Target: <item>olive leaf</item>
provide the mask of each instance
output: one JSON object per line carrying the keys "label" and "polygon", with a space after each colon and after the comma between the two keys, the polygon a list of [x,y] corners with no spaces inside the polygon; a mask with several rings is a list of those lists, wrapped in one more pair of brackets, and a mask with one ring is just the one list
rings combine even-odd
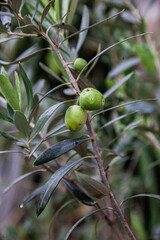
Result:
{"label": "olive leaf", "polygon": [[10,106],[15,110],[20,110],[19,102],[18,97],[15,90],[14,89],[8,77],[1,74],[0,75],[0,91],[7,101]]}
{"label": "olive leaf", "polygon": [[21,110],[21,102],[22,98],[21,89],[20,80],[17,72],[15,71],[14,75],[15,77],[16,83],[16,87],[18,95],[19,102],[20,108]]}
{"label": "olive leaf", "polygon": [[44,9],[41,17],[41,24],[42,24],[44,19],[48,13],[50,9],[55,1],[56,0],[51,0],[48,4]]}
{"label": "olive leaf", "polygon": [[95,205],[97,203],[83,192],[83,191],[73,184],[69,182],[64,179],[65,180],[63,180],[69,191],[81,202],[86,205],[91,206]]}
{"label": "olive leaf", "polygon": [[22,78],[22,79],[24,83],[25,88],[27,96],[27,103],[28,101],[27,108],[27,117],[28,117],[32,109],[33,97],[33,91],[31,83],[26,74],[21,64],[19,64],[20,71]]}
{"label": "olive leaf", "polygon": [[77,177],[79,181],[82,185],[87,191],[89,195],[90,196],[98,199],[103,197],[107,195],[108,195],[108,190],[106,186],[102,183],[101,183],[96,180],[92,178],[87,175],[83,174],[79,172],[76,172],[76,177]]}
{"label": "olive leaf", "polygon": [[0,138],[1,136],[11,141],[16,141],[16,142],[20,140],[16,138],[11,135],[7,134],[8,133],[2,132],[0,130]]}
{"label": "olive leaf", "polygon": [[25,204],[26,204],[32,200],[39,195],[40,195],[40,194],[42,191],[44,187],[45,186],[41,186],[39,187],[32,192],[31,194],[26,197],[20,205],[20,208],[23,208]]}
{"label": "olive leaf", "polygon": [[42,152],[39,156],[34,162],[35,167],[36,166],[45,163],[54,159],[69,151],[73,149],[77,146],[89,140],[89,138],[81,137],[82,138],[77,138],[65,140],[57,143],[51,147]]}
{"label": "olive leaf", "polygon": [[27,49],[27,51],[23,52],[22,56],[23,55],[25,54],[25,57],[18,57],[16,60],[9,62],[1,60],[0,59],[0,64],[7,66],[10,65],[20,63],[25,61],[31,58],[44,51],[49,50],[50,50],[50,48],[46,48],[40,49],[26,56],[26,52],[27,54],[29,49],[30,52],[30,50],[34,51],[33,50],[32,46],[31,48]]}
{"label": "olive leaf", "polygon": [[85,159],[85,157],[83,158],[77,159],[73,161],[68,163],[62,167],[57,170],[46,183],[43,188],[41,193],[37,209],[37,215],[39,216],[46,206],[52,194],[58,185],[59,183],[66,174],[74,167],[84,159]]}
{"label": "olive leaf", "polygon": [[31,141],[34,139],[41,130],[45,124],[54,113],[55,115],[55,113],[60,106],[66,102],[61,102],[59,103],[58,103],[52,106],[45,111],[44,112],[39,118],[34,127],[31,133],[30,140],[31,138]]}
{"label": "olive leaf", "polygon": [[[89,25],[89,11],[86,5],[85,7],[84,5],[83,12],[81,23],[80,30],[84,29],[82,28],[87,28]],[[77,55],[86,37],[88,30],[85,31],[81,32],[80,32],[76,48],[74,53],[74,57],[75,59]]]}
{"label": "olive leaf", "polygon": [[14,122],[12,118],[11,118],[6,114],[0,111],[0,119],[13,123]]}
{"label": "olive leaf", "polygon": [[14,120],[16,128],[26,137],[28,137],[29,125],[29,124],[25,116],[22,112],[18,111],[16,111],[14,116]]}
{"label": "olive leaf", "polygon": [[127,81],[133,76],[133,73],[131,73],[127,75],[116,83],[116,84],[104,93],[104,98],[106,98],[112,94],[114,92]]}

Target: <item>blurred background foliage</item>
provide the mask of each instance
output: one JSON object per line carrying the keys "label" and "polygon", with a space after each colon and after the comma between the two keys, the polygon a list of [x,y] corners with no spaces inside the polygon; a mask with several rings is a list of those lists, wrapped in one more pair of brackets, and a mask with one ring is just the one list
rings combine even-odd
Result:
{"label": "blurred background foliage", "polygon": [[[101,0],[72,0],[59,0],[61,17],[71,8],[75,7],[75,12],[68,14],[64,21],[79,29],[85,4],[89,11],[89,25],[93,24],[120,11],[126,9],[121,15],[89,30],[83,44],[77,54],[75,50],[78,37],[76,36],[64,44],[65,52],[63,52],[67,62],[74,61],[76,55],[88,61],[96,55],[102,49],[130,36],[152,30],[153,34],[133,39],[117,46],[101,56],[93,69],[88,75],[88,80],[107,97],[108,90],[129,73],[133,72],[132,76],[105,100],[105,109],[133,100],[152,98],[160,97],[160,89],[159,34],[158,30],[160,20],[154,9],[160,9],[159,1]],[[98,138],[101,142],[101,147],[107,151],[103,153],[104,164],[110,167],[107,171],[113,192],[119,202],[130,196],[143,193],[152,194],[160,194],[159,178],[160,174],[160,124],[159,120],[160,114],[159,101],[144,101],[116,109],[94,117],[94,124]],[[31,167],[23,156],[17,153],[0,154],[1,210],[0,221],[1,239],[16,239],[23,240],[34,239],[49,239],[48,229],[52,226],[51,236],[58,240],[63,239],[68,229],[81,217],[88,213],[92,209],[75,201],[69,204],[52,220],[53,216],[60,207],[72,198],[61,183],[43,214],[37,218],[35,212],[36,200],[20,210],[19,205],[27,194],[45,181],[43,173],[38,173],[16,185],[4,196],[2,192],[5,186],[18,176],[31,170]],[[144,197],[129,200],[124,205],[123,210],[130,213],[130,223],[137,236],[141,240],[160,238],[160,223],[159,218],[160,204],[158,200]],[[34,92],[40,96],[59,84],[59,80],[63,78],[61,71],[54,58],[54,54],[46,50],[23,63],[26,72],[33,85]],[[1,43],[2,39],[6,38],[6,34],[0,34],[0,60],[8,62],[24,57],[42,48],[49,47],[42,38],[20,38],[7,42]],[[94,215],[82,223],[73,233],[70,238],[78,240],[86,239],[88,240],[105,239],[101,230],[103,226]],[[39,107],[36,118],[52,104],[62,100],[73,98],[74,93],[66,87],[50,95]],[[42,25],[47,29],[50,24],[56,23],[60,20],[53,7]],[[7,149],[18,151],[13,142],[6,139],[0,134],[0,152]],[[31,16],[33,15],[37,0],[25,1],[22,13]],[[17,135],[16,130],[4,121],[0,120],[1,131]],[[5,68],[12,81],[14,77],[14,71],[19,71],[18,64],[8,65],[7,62]],[[39,21],[43,7],[49,2],[40,0],[34,21]],[[61,113],[55,120],[49,122],[44,131],[52,128],[58,122],[64,121]],[[128,112],[136,112],[114,123],[106,127],[106,123]],[[65,137],[60,135],[51,139],[52,144]],[[68,31],[60,30],[61,37],[69,35]],[[22,108],[26,107],[26,98],[22,97]],[[0,109],[3,110],[5,105],[1,97],[0,102]],[[13,19],[11,27],[14,30],[17,24]],[[55,35],[55,30],[51,28],[51,34]],[[24,88],[22,84],[22,96],[24,96]]]}

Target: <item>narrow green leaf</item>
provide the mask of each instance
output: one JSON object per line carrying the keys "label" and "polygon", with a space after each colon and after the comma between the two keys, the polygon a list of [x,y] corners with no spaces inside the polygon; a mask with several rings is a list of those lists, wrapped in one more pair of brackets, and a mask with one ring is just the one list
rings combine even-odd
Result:
{"label": "narrow green leaf", "polygon": [[108,190],[106,186],[102,183],[101,183],[90,177],[86,175],[79,172],[76,172],[76,177],[78,177],[78,179],[82,185],[87,191],[89,195],[90,196],[98,199],[103,197],[107,195],[108,195]]}
{"label": "narrow green leaf", "polygon": [[6,114],[0,111],[0,119],[13,123],[14,122],[12,118],[11,118]]}
{"label": "narrow green leaf", "polygon": [[133,114],[137,113],[137,111],[127,114],[125,114],[115,118],[102,126],[100,129],[101,130],[106,127],[109,126],[114,123],[124,118]]}
{"label": "narrow green leaf", "polygon": [[83,192],[83,191],[73,184],[72,184],[64,179],[65,180],[63,180],[67,187],[70,192],[81,202],[86,205],[91,206],[93,206],[97,203]]}
{"label": "narrow green leaf", "polygon": [[69,78],[63,66],[56,53],[54,52],[52,52],[54,59],[56,62],[58,68],[62,74],[65,78],[66,79],[67,79],[69,83]]}
{"label": "narrow green leaf", "polygon": [[26,92],[28,105],[27,108],[27,118],[31,112],[32,108],[33,98],[33,92],[31,83],[26,74],[21,64],[19,64],[21,76],[22,76],[22,80],[23,80]]}
{"label": "narrow green leaf", "polygon": [[43,170],[43,172],[47,170],[44,169],[37,169],[39,170],[35,170],[20,176],[20,177],[17,178],[13,181],[5,188],[3,192],[5,193],[9,191],[15,184],[21,181],[25,178],[34,174],[38,172],[42,172]]}
{"label": "narrow green leaf", "polygon": [[[83,11],[83,13],[81,23],[80,30],[81,30],[88,27],[89,25],[89,12],[87,6],[84,6]],[[87,34],[88,30],[87,30],[83,32],[80,32],[76,48],[74,55],[75,59],[76,58],[78,53],[80,49],[83,44]]]}
{"label": "narrow green leaf", "polygon": [[7,73],[4,67],[2,65],[1,70],[1,74],[5,76],[7,78],[8,78],[9,81],[9,78]]}
{"label": "narrow green leaf", "polygon": [[104,93],[104,98],[106,98],[112,94],[114,92],[122,85],[132,77],[133,73],[131,73],[127,75],[116,83],[116,84],[107,91]]}
{"label": "narrow green leaf", "polygon": [[[69,8],[70,0],[62,0],[61,5],[61,16],[63,16],[68,12]],[[64,22],[66,22],[66,18],[64,18]]]}
{"label": "narrow green leaf", "polygon": [[76,10],[78,2],[78,0],[71,0],[70,7],[69,7],[71,10],[68,16],[67,21],[68,24],[71,24]]}
{"label": "narrow green leaf", "polygon": [[37,215],[39,216],[46,206],[52,194],[56,188],[59,183],[66,174],[74,167],[84,159],[86,158],[84,157],[85,158],[81,158],[68,163],[62,167],[57,170],[46,183],[44,186],[44,187],[40,196],[40,198],[37,209]]}
{"label": "narrow green leaf", "polygon": [[7,110],[11,119],[14,119],[14,114],[15,112],[11,106],[7,103]]}
{"label": "narrow green leaf", "polygon": [[41,49],[37,51],[35,51],[35,52],[24,57],[19,58],[19,57],[15,60],[11,62],[7,62],[7,61],[0,60],[0,64],[7,66],[10,65],[15,64],[26,61],[27,60],[33,57],[42,52],[48,50],[52,50],[49,48],[43,48],[45,49]]}
{"label": "narrow green leaf", "polygon": [[148,71],[150,73],[154,75],[156,75],[157,72],[155,62],[155,57],[153,53],[151,51],[149,47],[145,44],[141,45],[140,45],[136,47],[136,52],[137,54],[141,60],[143,64]]}
{"label": "narrow green leaf", "polygon": [[60,20],[60,5],[59,0],[55,0],[55,4],[56,18],[56,22],[59,22]]}
{"label": "narrow green leaf", "polygon": [[142,197],[146,197],[153,198],[159,200],[160,200],[160,195],[152,194],[136,194],[138,195],[134,195],[132,196],[127,198],[121,202],[120,206],[121,206],[127,201],[134,198]]}
{"label": "narrow green leaf", "polygon": [[26,197],[20,205],[20,208],[23,208],[25,204],[26,204],[32,200],[39,195],[40,195],[40,194],[42,191],[44,187],[45,186],[41,186],[39,187],[33,191],[30,195]]}
{"label": "narrow green leaf", "polygon": [[14,120],[16,128],[26,137],[28,137],[29,125],[27,120],[25,116],[22,112],[18,111],[16,111],[14,116]]}
{"label": "narrow green leaf", "polygon": [[15,74],[16,85],[18,96],[20,108],[21,110],[21,89],[20,80],[18,75],[16,71],[15,71],[14,75]]}
{"label": "narrow green leaf", "polygon": [[41,130],[47,121],[47,119],[48,121],[50,117],[57,112],[59,107],[64,104],[67,103],[74,101],[76,100],[66,100],[68,101],[61,102],[54,105],[49,108],[40,116],[31,133],[30,140],[31,142],[34,139]]}
{"label": "narrow green leaf", "polygon": [[43,113],[39,118],[35,125],[35,126],[32,131],[31,133],[30,140],[31,138],[31,142],[37,135],[41,130],[45,124],[49,119],[55,112],[64,102],[60,103],[58,103],[52,106]]}
{"label": "narrow green leaf", "polygon": [[105,208],[101,208],[96,210],[92,212],[91,212],[77,221],[69,230],[66,235],[64,240],[68,240],[69,237],[75,228],[83,221],[88,217],[100,211],[107,210],[112,210],[114,209],[107,207],[103,207]]}
{"label": "narrow green leaf", "polygon": [[44,19],[48,13],[53,4],[54,4],[55,0],[51,0],[46,7],[45,7],[41,17],[41,24],[42,24]]}
{"label": "narrow green leaf", "polygon": [[11,141],[18,141],[20,140],[16,138],[11,135],[7,134],[8,133],[2,132],[0,130],[0,138],[1,136]]}
{"label": "narrow green leaf", "polygon": [[18,97],[8,77],[4,76],[5,75],[0,74],[0,91],[7,101],[10,106],[15,110],[20,110],[19,104]]}
{"label": "narrow green leaf", "polygon": [[52,160],[56,158],[73,149],[77,146],[89,140],[89,138],[86,138],[82,137],[80,138],[68,139],[57,143],[51,147],[42,152],[39,156],[34,162],[35,167],[36,166]]}
{"label": "narrow green leaf", "polygon": [[112,69],[107,75],[108,78],[113,78],[127,70],[136,65],[140,63],[140,59],[137,57],[132,57],[130,58],[125,60],[121,62]]}

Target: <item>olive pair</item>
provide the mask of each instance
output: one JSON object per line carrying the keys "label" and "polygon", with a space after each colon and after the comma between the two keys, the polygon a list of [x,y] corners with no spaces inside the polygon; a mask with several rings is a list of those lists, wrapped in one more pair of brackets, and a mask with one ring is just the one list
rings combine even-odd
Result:
{"label": "olive pair", "polygon": [[85,110],[91,111],[100,109],[104,104],[104,97],[98,90],[91,88],[85,88],[81,93],[78,100],[79,100],[80,107],[79,105],[73,105],[68,108],[65,115],[65,123],[67,127],[68,128],[72,131],[76,131],[82,129],[86,122],[87,118],[87,114]]}

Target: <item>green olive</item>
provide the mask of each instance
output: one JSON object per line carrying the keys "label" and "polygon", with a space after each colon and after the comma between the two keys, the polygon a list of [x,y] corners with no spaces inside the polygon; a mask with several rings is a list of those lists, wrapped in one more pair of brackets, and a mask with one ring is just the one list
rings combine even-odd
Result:
{"label": "green olive", "polygon": [[104,97],[98,90],[91,88],[87,88],[85,89],[81,92],[81,93],[79,97],[79,103],[80,105],[83,109],[92,111],[93,110],[97,110],[101,108],[104,104]]}
{"label": "green olive", "polygon": [[87,65],[87,61],[82,58],[77,58],[74,63],[74,68],[76,71],[80,71]]}
{"label": "green olive", "polygon": [[72,131],[77,131],[81,129],[82,129],[86,122],[87,118],[87,114],[85,110],[78,105],[73,105],[69,107],[66,112],[65,117],[65,123],[68,129],[70,129]]}

